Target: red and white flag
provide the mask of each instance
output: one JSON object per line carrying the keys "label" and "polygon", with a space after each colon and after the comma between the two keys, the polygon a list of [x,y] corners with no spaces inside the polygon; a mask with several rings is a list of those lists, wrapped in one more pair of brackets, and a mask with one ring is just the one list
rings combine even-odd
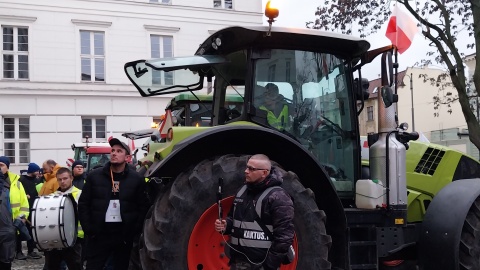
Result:
{"label": "red and white flag", "polygon": [[407,50],[410,46],[415,35],[418,31],[417,25],[414,19],[413,19],[405,12],[399,8],[395,4],[392,14],[392,16],[389,21],[386,32],[386,37],[391,40],[392,44],[396,46],[399,53],[401,54]]}
{"label": "red and white flag", "polygon": [[135,149],[136,149],[134,141],[135,140],[129,139],[128,145],[130,149],[130,152],[133,153],[134,153]]}

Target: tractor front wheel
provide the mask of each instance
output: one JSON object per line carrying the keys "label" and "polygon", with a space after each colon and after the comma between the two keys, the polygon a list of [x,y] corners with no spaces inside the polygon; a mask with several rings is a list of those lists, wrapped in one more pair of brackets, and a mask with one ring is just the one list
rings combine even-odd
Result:
{"label": "tractor front wheel", "polygon": [[[221,269],[228,269],[228,259],[225,255],[223,250],[225,242],[221,235],[214,231],[214,223],[218,215],[216,207],[216,193],[218,189],[218,179],[223,177],[223,187],[225,216],[232,199],[245,180],[244,171],[249,156],[226,155],[210,160],[204,160],[177,176],[170,188],[161,198],[157,198],[150,214],[145,220],[143,236],[140,240],[140,256],[143,269],[170,269],[174,270]],[[295,174],[281,170],[284,181],[282,186],[294,199],[295,215],[294,219],[297,253],[298,257],[293,264],[282,266],[282,269],[325,269],[330,269],[330,264],[327,260],[331,239],[325,232],[325,213],[317,208],[312,190],[304,188]]]}

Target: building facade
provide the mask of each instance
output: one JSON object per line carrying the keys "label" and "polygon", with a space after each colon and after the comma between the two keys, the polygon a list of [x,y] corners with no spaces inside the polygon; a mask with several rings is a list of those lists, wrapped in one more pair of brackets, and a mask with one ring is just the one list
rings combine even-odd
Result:
{"label": "building facade", "polygon": [[[106,141],[109,136],[119,137],[124,132],[147,128],[164,113],[165,106],[172,96],[142,98],[127,79],[123,67],[126,62],[143,59],[192,55],[203,40],[217,30],[232,25],[243,25],[248,26],[263,25],[262,0],[243,1],[229,0],[189,0],[185,1],[167,0],[67,0],[63,1],[45,0],[8,0],[0,2],[0,17],[2,53],[2,64],[0,68],[0,155],[9,156],[12,162],[11,171],[18,172],[30,162],[41,163],[47,159],[53,159],[62,165],[74,155],[70,146],[88,136],[95,142]],[[158,79],[166,85],[176,83],[168,75],[159,72]],[[143,142],[139,140],[136,145],[141,146]]]}

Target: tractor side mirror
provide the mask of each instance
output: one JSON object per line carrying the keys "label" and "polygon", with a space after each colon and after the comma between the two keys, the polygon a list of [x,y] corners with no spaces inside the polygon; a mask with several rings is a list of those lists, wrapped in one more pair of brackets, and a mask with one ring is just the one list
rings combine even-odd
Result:
{"label": "tractor side mirror", "polygon": [[394,94],[390,86],[383,86],[381,89],[381,97],[385,107],[386,108],[390,107],[392,104],[398,102],[398,95]]}
{"label": "tractor side mirror", "polygon": [[358,100],[362,100],[362,96],[363,96],[363,100],[367,100],[369,97],[369,93],[368,89],[369,87],[369,83],[368,79],[364,78],[361,78],[359,84],[359,80],[357,77],[354,81],[354,87],[357,99]]}

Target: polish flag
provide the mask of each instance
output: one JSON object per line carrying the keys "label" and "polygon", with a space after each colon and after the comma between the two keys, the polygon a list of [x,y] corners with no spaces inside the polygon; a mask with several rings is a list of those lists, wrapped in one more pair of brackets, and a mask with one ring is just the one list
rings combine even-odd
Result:
{"label": "polish flag", "polygon": [[130,149],[131,154],[132,153],[134,152],[136,148],[135,145],[134,140],[130,139],[129,140],[128,145]]}
{"label": "polish flag", "polygon": [[389,21],[386,32],[386,37],[391,40],[392,44],[396,46],[399,53],[401,54],[407,50],[410,46],[415,35],[418,31],[417,25],[415,21],[405,12],[399,8],[395,4],[392,14],[392,16]]}

